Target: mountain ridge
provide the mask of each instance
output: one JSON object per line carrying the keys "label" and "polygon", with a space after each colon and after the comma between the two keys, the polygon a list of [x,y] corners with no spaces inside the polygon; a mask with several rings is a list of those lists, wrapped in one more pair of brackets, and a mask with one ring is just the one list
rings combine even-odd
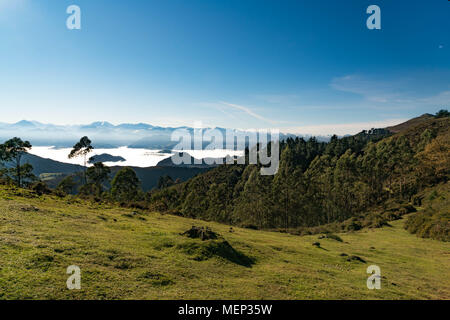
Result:
{"label": "mountain ridge", "polygon": [[[97,121],[87,124],[59,125],[60,124],[43,123],[36,121],[22,120],[15,123],[0,123],[0,140],[6,140],[16,136],[21,136],[22,139],[30,141],[33,145],[63,147],[70,147],[79,140],[80,137],[87,135],[93,142],[95,147],[117,147],[126,146],[133,148],[170,149],[177,145],[178,142],[171,141],[171,135],[176,130],[186,130],[192,134],[195,128],[186,126],[170,127],[155,126],[147,123],[121,123],[116,125],[106,121]],[[315,137],[320,141],[327,141],[331,138],[332,134],[296,134],[280,132],[280,140],[290,138],[301,137],[306,138]],[[227,130],[232,130],[237,136],[247,136],[255,131],[250,130],[216,127],[202,128],[218,130],[223,133]]]}

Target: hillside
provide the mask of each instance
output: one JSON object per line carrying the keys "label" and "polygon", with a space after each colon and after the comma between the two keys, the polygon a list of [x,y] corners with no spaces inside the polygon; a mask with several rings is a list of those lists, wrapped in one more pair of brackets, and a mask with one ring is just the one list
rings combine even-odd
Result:
{"label": "hillside", "polygon": [[[354,136],[340,138],[333,136],[328,144],[314,139],[288,139],[280,143],[280,161],[278,174],[264,177],[259,174],[260,165],[227,165],[217,167],[186,182],[151,195],[155,208],[163,208],[184,216],[261,229],[280,229],[292,232],[309,228],[356,219],[362,220],[367,216],[376,217],[374,224],[386,223],[383,217],[388,216],[391,209],[410,205],[414,196],[426,188],[447,182],[450,176],[450,117],[422,116],[398,126],[395,135],[385,129],[376,129],[362,132]],[[450,239],[450,226],[443,224],[446,241]]]}
{"label": "hillside", "polygon": [[[44,181],[50,188],[55,188],[62,179],[68,175],[77,174],[83,171],[83,167],[78,165],[64,163],[49,159],[47,159],[27,153],[23,157],[23,163],[30,163],[33,167],[33,173]],[[174,180],[180,179],[181,181],[185,181],[193,177],[210,169],[210,166],[194,166],[190,167],[178,166],[157,166],[144,168],[136,167],[132,167],[141,182],[141,186],[144,192],[156,187],[160,177],[169,175]],[[112,176],[123,167],[119,166],[111,166]]]}
{"label": "hillside", "polygon": [[408,128],[412,128],[423,122],[434,118],[434,116],[430,114],[423,114],[422,116],[414,118],[402,123],[395,126],[387,127],[386,129],[393,133],[398,133],[407,130]]}
{"label": "hillside", "polygon": [[[47,196],[38,197],[26,190],[8,189],[0,185],[0,299],[244,299],[450,299],[450,281],[446,272],[450,263],[450,243],[420,238],[410,234],[402,228],[405,220],[394,221],[391,227],[340,234],[343,243],[332,239],[319,239],[318,235],[301,237],[280,233],[234,228],[232,233],[229,226],[156,213],[131,211],[112,206],[86,203],[71,197],[63,199]],[[231,247],[227,246],[222,239],[204,241],[188,238],[179,234],[189,229],[192,225],[207,226],[224,237]],[[82,273],[82,291],[70,291],[66,289],[66,268],[70,265],[80,266]],[[366,286],[366,268],[373,264],[381,266],[382,290],[368,290]],[[358,256],[366,262],[348,260],[349,256]],[[320,247],[312,246],[315,241],[320,241]]]}
{"label": "hillside", "polygon": [[414,203],[419,204],[422,209],[418,214],[410,215],[404,227],[411,232],[425,238],[431,238],[441,240],[448,240],[450,236],[450,182],[430,188],[428,188],[414,197]]}
{"label": "hillside", "polygon": [[[142,168],[136,167],[132,167],[141,182],[141,186],[144,191],[148,191],[156,187],[158,183],[159,178],[163,176],[170,176],[174,180],[180,179],[181,181],[185,181],[201,173],[208,171],[211,168],[207,167],[169,167],[158,166],[154,167]],[[112,176],[114,176],[119,170],[124,168],[119,166],[111,167]]]}
{"label": "hillside", "polygon": [[73,173],[82,171],[83,167],[79,165],[70,164],[68,163],[64,163],[50,159],[43,158],[29,153],[25,153],[22,162],[31,164],[33,167],[33,173],[38,176],[44,173],[72,174]]}

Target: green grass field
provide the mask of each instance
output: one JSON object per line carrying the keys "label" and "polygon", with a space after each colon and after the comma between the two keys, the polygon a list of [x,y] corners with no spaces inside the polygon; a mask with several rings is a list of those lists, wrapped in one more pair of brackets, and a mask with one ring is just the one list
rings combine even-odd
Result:
{"label": "green grass field", "polygon": [[[138,212],[132,215],[132,210],[85,203],[70,198],[60,199],[49,196],[37,197],[27,191],[0,188],[0,299],[450,299],[450,243],[416,237],[403,229],[405,219],[393,222],[391,227],[365,230],[353,233],[339,234],[343,242],[332,239],[318,239],[318,235],[302,237],[279,233],[234,228],[232,233],[229,226],[155,213]],[[203,241],[179,235],[193,226],[208,226],[221,235],[233,248],[227,247],[222,240]],[[71,291],[66,288],[66,268],[71,265],[80,266],[82,274],[82,289]],[[374,264],[381,268],[381,290],[368,290],[366,284],[368,266]],[[367,261],[346,261],[352,254]],[[322,244],[318,247],[311,245],[318,241]]]}

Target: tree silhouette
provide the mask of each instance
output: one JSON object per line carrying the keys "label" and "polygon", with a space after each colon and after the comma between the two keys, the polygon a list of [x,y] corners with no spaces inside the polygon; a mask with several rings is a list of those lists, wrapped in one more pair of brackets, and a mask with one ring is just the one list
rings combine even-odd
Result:
{"label": "tree silhouette", "polygon": [[79,142],[74,145],[73,148],[68,156],[69,159],[75,158],[81,156],[84,158],[84,181],[86,185],[87,181],[87,158],[86,160],[87,154],[88,154],[94,149],[92,145],[91,144],[91,140],[86,136],[85,136],[81,138]]}
{"label": "tree silhouette", "polygon": [[436,113],[436,118],[443,118],[448,117],[450,116],[450,112],[449,111],[445,109],[441,109],[440,111]]}

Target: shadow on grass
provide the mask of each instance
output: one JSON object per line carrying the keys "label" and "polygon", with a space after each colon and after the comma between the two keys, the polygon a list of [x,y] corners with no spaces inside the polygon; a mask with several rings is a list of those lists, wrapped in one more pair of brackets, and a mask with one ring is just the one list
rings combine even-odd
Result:
{"label": "shadow on grass", "polygon": [[202,261],[207,260],[215,256],[220,257],[226,260],[239,265],[246,267],[250,267],[255,263],[255,259],[249,257],[235,249],[225,240],[208,240],[210,241],[196,242],[188,242],[178,245],[177,248],[181,250],[185,253],[192,256],[194,260],[198,261]]}

